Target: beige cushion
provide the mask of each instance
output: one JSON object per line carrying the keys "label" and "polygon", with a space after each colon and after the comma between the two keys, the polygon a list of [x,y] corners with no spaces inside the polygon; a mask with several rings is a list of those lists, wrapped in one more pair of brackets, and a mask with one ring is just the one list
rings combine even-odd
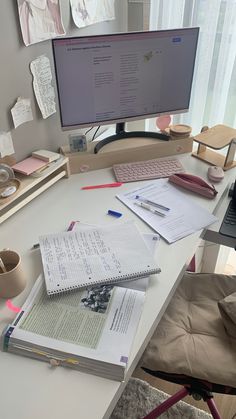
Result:
{"label": "beige cushion", "polygon": [[217,274],[192,274],[185,274],[178,288],[156,330],[141,360],[141,365],[152,370],[188,375],[193,377],[207,380],[214,383],[236,387],[236,338],[230,337],[226,331],[218,306],[218,302],[236,291],[236,276],[229,276]]}
{"label": "beige cushion", "polygon": [[231,294],[218,302],[218,305],[220,312],[225,328],[227,332],[231,337],[236,339],[236,292],[232,294]]}

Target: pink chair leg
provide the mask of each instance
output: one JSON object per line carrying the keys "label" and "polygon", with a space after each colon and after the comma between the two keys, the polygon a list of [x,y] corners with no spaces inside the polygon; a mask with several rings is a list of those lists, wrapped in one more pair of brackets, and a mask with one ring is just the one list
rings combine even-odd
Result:
{"label": "pink chair leg", "polygon": [[175,394],[167,399],[156,408],[143,418],[144,419],[155,419],[161,415],[161,414],[167,410],[172,406],[185,397],[189,394],[187,389],[184,387]]}
{"label": "pink chair leg", "polygon": [[210,411],[214,419],[221,419],[221,417],[215,403],[213,399],[211,398],[212,399],[207,399],[206,401],[208,405]]}

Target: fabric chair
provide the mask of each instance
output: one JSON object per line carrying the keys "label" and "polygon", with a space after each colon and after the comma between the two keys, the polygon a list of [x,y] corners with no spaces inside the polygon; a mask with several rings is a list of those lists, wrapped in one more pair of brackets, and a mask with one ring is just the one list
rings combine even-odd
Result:
{"label": "fabric chair", "polygon": [[148,373],[171,382],[183,385],[182,389],[147,415],[144,419],[153,419],[159,416],[170,407],[187,395],[191,395],[198,400],[202,399],[206,401],[214,419],[220,419],[220,415],[214,402],[212,393],[236,394],[236,276],[232,276],[217,274],[202,274],[186,273],[179,286],[145,351],[140,363],[141,367]]}

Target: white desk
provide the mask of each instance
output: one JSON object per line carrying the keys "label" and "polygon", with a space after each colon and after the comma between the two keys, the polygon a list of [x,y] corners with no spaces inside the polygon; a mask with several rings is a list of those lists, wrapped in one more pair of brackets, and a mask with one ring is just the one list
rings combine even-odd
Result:
{"label": "white desk", "polygon": [[[176,288],[188,263],[196,250],[201,232],[200,231],[171,245],[161,240],[157,253],[157,257],[162,271],[159,275],[153,276],[147,293],[145,305],[133,346],[125,382],[121,383],[82,373],[70,369],[60,367],[53,369],[46,363],[6,353],[0,352],[0,369],[1,373],[0,390],[0,407],[1,417],[5,419],[43,419],[78,419],[90,418],[97,419],[108,418],[123,390]],[[17,213],[4,222],[0,228],[0,248],[8,247],[19,251],[22,256],[28,279],[28,285],[24,292],[13,300],[14,304],[21,305],[42,269],[39,250],[31,250],[32,245],[38,242],[38,235],[53,232],[64,231],[67,227],[71,220],[80,220],[87,223],[97,224],[116,223],[116,219],[106,215],[108,208],[123,212],[123,221],[135,218],[138,226],[142,232],[148,232],[150,228],[116,199],[117,188],[84,191],[80,190],[81,186],[99,183],[105,183],[114,181],[111,168],[98,171],[72,176],[68,179],[61,180]],[[213,201],[191,194],[191,198],[212,212],[221,198],[223,192],[233,175],[232,171],[228,171],[224,180],[217,187],[219,193]],[[186,170],[201,176],[206,179],[206,173],[208,166],[204,163],[188,155],[183,155],[181,159]],[[7,324],[13,320],[14,316],[5,306],[5,301],[0,299],[0,326],[1,332]],[[123,185],[118,192],[129,190],[134,187],[134,183]]]}

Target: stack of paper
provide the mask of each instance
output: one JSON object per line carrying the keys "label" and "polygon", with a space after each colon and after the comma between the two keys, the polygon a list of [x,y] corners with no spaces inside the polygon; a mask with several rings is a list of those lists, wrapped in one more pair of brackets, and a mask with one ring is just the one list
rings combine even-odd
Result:
{"label": "stack of paper", "polygon": [[[17,316],[13,324],[9,326],[3,337],[5,351],[49,362],[54,366],[58,365],[70,367],[80,371],[119,381],[123,380],[130,354],[133,340],[139,323],[149,278],[147,277],[132,281],[126,281],[115,285],[99,285],[64,295],[59,294],[50,299],[47,295],[43,276],[40,276],[36,282],[21,311]],[[152,255],[160,238],[157,234],[145,234],[143,238]]]}
{"label": "stack of paper", "polygon": [[52,162],[59,159],[60,158],[60,154],[58,153],[46,150],[38,150],[33,152],[32,153],[32,157],[34,157],[38,159],[42,160],[48,163]]}
{"label": "stack of paper", "polygon": [[4,350],[10,352],[46,361],[52,364],[70,367],[80,371],[120,381],[124,379],[125,370],[127,365],[132,342],[135,335],[144,303],[145,293],[141,291],[118,287],[108,286],[99,286],[89,290],[48,298],[45,290],[43,278],[39,277],[37,281],[14,323],[10,325],[4,335]]}
{"label": "stack of paper", "polygon": [[[165,179],[160,179],[146,183],[141,187],[133,189],[123,194],[118,194],[117,198],[134,212],[141,218],[152,228],[162,236],[168,243],[172,243],[206,227],[215,222],[218,219],[208,211],[189,198],[190,194],[185,191],[180,190]],[[150,209],[148,205],[141,207],[136,204],[140,202],[136,197],[142,198],[144,202],[151,202]],[[160,210],[161,206],[167,208],[168,212]],[[162,212],[164,216],[158,215],[158,212]]]}

